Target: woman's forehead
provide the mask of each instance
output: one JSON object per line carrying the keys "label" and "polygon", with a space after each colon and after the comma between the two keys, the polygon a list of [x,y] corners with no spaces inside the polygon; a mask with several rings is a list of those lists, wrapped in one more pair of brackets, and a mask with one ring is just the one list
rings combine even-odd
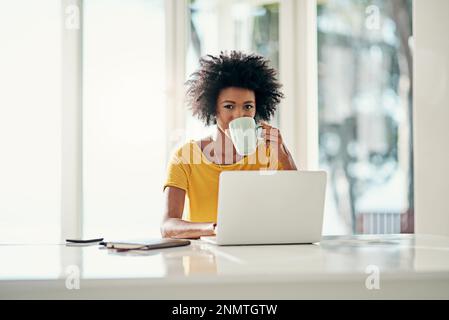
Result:
{"label": "woman's forehead", "polygon": [[255,96],[254,91],[253,91],[249,89],[236,87],[229,87],[221,90],[218,96],[218,101],[221,102],[227,101],[232,102],[246,102],[253,101],[255,100]]}

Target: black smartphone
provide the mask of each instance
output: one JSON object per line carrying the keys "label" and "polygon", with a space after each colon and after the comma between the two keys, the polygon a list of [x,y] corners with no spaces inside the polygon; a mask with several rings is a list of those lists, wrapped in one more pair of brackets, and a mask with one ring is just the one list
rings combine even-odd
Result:
{"label": "black smartphone", "polygon": [[84,240],[78,239],[66,239],[66,242],[73,243],[94,243],[103,241],[104,238],[100,238],[96,239],[88,239]]}

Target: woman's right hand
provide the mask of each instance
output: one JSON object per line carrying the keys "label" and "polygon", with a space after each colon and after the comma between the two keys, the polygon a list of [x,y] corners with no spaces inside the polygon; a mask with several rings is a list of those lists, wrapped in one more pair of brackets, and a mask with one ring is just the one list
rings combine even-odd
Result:
{"label": "woman's right hand", "polygon": [[214,223],[203,223],[191,222],[180,219],[170,218],[165,220],[163,224],[163,230],[162,235],[164,238],[185,239],[198,239],[202,236],[216,236],[215,230]]}
{"label": "woman's right hand", "polygon": [[215,223],[211,222],[199,223],[182,220],[182,215],[184,207],[185,191],[182,189],[175,187],[168,186],[165,190],[166,198],[166,208],[161,226],[161,234],[163,238],[180,238],[197,239],[203,236],[215,236]]}

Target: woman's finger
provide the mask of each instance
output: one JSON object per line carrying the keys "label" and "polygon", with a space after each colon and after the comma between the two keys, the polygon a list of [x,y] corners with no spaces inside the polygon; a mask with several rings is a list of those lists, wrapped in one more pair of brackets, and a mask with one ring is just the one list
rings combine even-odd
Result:
{"label": "woman's finger", "polygon": [[267,146],[274,145],[272,146],[280,145],[280,142],[277,140],[267,139],[266,138],[265,143]]}
{"label": "woman's finger", "polygon": [[279,139],[281,139],[281,137],[279,133],[275,131],[276,132],[266,132],[264,133],[264,137],[270,137],[274,139],[274,138]]}
{"label": "woman's finger", "polygon": [[261,123],[260,121],[260,126],[264,128],[265,129],[272,128],[272,126],[271,126],[267,123],[263,121]]}
{"label": "woman's finger", "polygon": [[278,135],[278,130],[276,128],[270,127],[268,128],[263,128],[263,130],[262,131],[264,135]]}
{"label": "woman's finger", "polygon": [[278,136],[268,135],[264,137],[266,138],[264,139],[274,141],[278,141],[280,140]]}

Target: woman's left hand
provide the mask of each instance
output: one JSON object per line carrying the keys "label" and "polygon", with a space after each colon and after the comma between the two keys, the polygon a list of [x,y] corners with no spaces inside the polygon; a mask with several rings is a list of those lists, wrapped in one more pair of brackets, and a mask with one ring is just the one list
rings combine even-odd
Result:
{"label": "woman's left hand", "polygon": [[274,148],[278,152],[275,152],[284,169],[289,170],[297,170],[293,160],[288,150],[284,144],[280,131],[276,128],[271,126],[267,123],[261,120],[260,125],[263,130],[263,137],[267,147]]}
{"label": "woman's left hand", "polygon": [[271,126],[267,123],[261,120],[260,125],[263,130],[263,134],[262,136],[267,146],[268,147],[277,148],[278,153],[281,157],[282,153],[283,155],[287,155],[286,149],[283,143],[282,137],[280,131],[276,128]]}

